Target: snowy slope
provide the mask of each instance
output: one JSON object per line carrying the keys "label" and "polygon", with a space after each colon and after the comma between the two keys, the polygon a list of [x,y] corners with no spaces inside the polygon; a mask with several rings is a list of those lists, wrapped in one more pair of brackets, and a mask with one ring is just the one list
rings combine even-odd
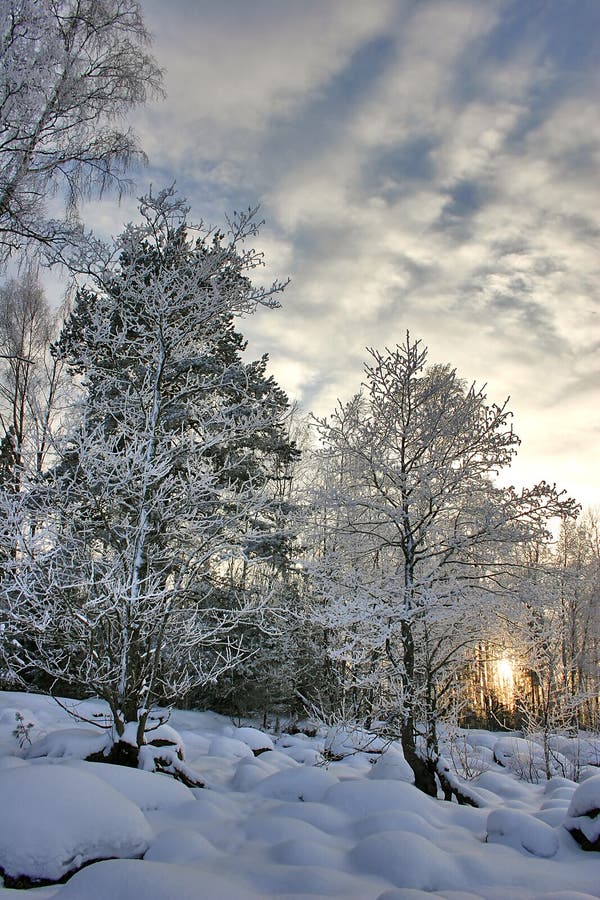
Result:
{"label": "snowy slope", "polygon": [[[488,898],[492,900],[577,900],[600,896],[600,854],[583,852],[561,824],[584,813],[600,792],[594,777],[579,788],[565,777],[535,784],[519,781],[509,767],[500,767],[484,750],[498,739],[485,731],[466,735],[485,762],[469,785],[485,805],[477,809],[426,797],[412,786],[398,745],[391,746],[387,757],[360,750],[338,762],[316,765],[328,736],[264,735],[250,727],[237,728],[227,719],[208,712],[174,712],[170,723],[182,737],[188,764],[206,781],[206,788],[190,790],[166,776],[77,761],[95,741],[93,721],[102,722],[103,705],[92,701],[79,706],[87,719],[79,735],[72,719],[48,698],[14,693],[0,694],[0,789],[2,796],[0,863],[13,877],[29,866],[31,877],[52,877],[91,859],[121,857],[93,863],[75,874],[66,884],[20,890],[18,897],[65,900],[202,900],[240,900],[264,898],[339,898],[345,900],[413,900],[421,898]],[[31,724],[22,749],[13,733],[17,711]],[[0,888],[0,896],[18,896],[8,888]],[[38,756],[44,746],[48,758]]]}

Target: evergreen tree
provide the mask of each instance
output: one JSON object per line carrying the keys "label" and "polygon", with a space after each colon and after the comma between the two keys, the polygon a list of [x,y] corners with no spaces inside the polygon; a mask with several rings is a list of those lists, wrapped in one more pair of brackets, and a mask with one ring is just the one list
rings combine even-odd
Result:
{"label": "evergreen tree", "polygon": [[276,306],[281,284],[255,289],[248,276],[261,257],[241,243],[257,231],[250,213],[232,221],[230,237],[204,230],[191,239],[182,204],[169,190],[141,201],[142,224],[128,226],[116,244],[118,263],[96,275],[95,282],[81,291],[54,351],[82,383],[82,399],[72,418],[59,466],[21,502],[21,546],[9,579],[5,579],[6,628],[21,646],[9,661],[14,672],[36,668],[59,682],[102,697],[110,704],[117,739],[141,747],[151,704],[179,699],[193,687],[211,682],[244,658],[243,626],[247,621],[267,627],[268,598],[237,581],[232,591],[230,572],[270,564],[285,546],[285,537],[278,527],[276,480],[282,463],[295,455],[283,428],[287,397],[266,373],[266,358],[247,364],[243,359],[244,341],[233,325],[235,316],[253,313],[258,305]]}

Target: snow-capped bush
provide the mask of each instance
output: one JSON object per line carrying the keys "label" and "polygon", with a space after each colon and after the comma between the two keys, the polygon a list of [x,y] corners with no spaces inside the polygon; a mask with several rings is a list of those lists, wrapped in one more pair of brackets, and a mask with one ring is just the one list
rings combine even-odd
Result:
{"label": "snow-capped bush", "polygon": [[583,849],[600,851],[600,774],[585,781],[577,787],[571,799],[564,825]]}
{"label": "snow-capped bush", "polygon": [[273,741],[268,735],[258,729],[250,727],[240,727],[235,729],[232,737],[243,742],[248,745],[255,755],[262,751],[274,749]]}

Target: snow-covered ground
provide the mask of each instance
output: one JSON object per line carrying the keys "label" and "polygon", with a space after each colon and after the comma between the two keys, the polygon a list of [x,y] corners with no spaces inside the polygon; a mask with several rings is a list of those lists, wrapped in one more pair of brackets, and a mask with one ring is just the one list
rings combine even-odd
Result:
{"label": "snow-covered ground", "polygon": [[[48,697],[0,692],[0,864],[8,875],[52,880],[90,861],[65,884],[19,890],[18,896],[70,900],[255,900],[263,898],[370,900],[417,900],[421,898],[512,900],[578,900],[600,896],[600,853],[582,851],[562,823],[578,824],[592,841],[600,834],[600,817],[586,818],[584,813],[600,805],[600,769],[583,766],[581,787],[564,777],[530,784],[515,773],[534,775],[540,759],[529,743],[480,731],[455,735],[446,752],[471,775],[468,787],[484,806],[476,809],[426,797],[409,783],[410,773],[396,744],[380,755],[380,742],[338,732],[308,737],[303,734],[267,735],[209,712],[174,712],[169,724],[182,736],[186,763],[204,779],[206,788],[189,789],[168,776],[82,761],[104,743],[104,733],[93,726],[104,714],[102,703],[87,701],[78,710],[89,720],[80,727]],[[577,747],[563,740],[554,750],[563,769],[576,754],[580,762],[597,763],[600,742],[591,740]],[[337,755],[355,750],[341,760],[326,763],[321,753],[326,746]],[[3,887],[0,894],[17,896],[16,889]]]}

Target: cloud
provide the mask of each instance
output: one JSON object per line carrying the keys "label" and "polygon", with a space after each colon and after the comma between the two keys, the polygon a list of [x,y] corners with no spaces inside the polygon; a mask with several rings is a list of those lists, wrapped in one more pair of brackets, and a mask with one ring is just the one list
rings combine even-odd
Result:
{"label": "cloud", "polygon": [[239,178],[241,170],[258,161],[257,155],[264,131],[297,115],[310,103],[318,100],[358,47],[384,28],[393,4],[380,0],[368,4],[331,0],[325,4],[312,0],[283,6],[276,0],[258,0],[250,5],[244,2],[175,4],[165,17],[162,2],[147,0],[147,15],[151,28],[153,22],[160,47],[160,58],[166,68],[167,103],[157,105],[139,118],[148,152],[154,158],[168,158],[170,163],[198,175],[230,183]]}
{"label": "cloud", "polygon": [[[488,382],[491,400],[510,394],[525,441],[520,472],[559,479],[562,475],[591,499],[600,500],[596,468],[600,431],[591,409],[600,407],[597,292],[600,135],[594,43],[599,15],[596,2],[525,4],[517,0],[382,0],[368,4],[354,0],[282,4],[277,0],[218,4],[180,0],[167,9],[157,0],[145,0],[146,19],[156,33],[156,54],[167,69],[168,100],[139,114],[136,122],[152,164],[144,177],[158,185],[176,180],[197,213],[214,222],[227,211],[260,202],[267,222],[262,235],[268,266],[258,277],[292,276],[282,311],[261,313],[243,325],[256,355],[269,350],[275,373],[286,389],[322,414],[359,387],[366,345],[380,347],[401,341],[407,328],[431,347],[431,361],[450,361],[465,378]],[[99,206],[106,226],[109,208]]]}

